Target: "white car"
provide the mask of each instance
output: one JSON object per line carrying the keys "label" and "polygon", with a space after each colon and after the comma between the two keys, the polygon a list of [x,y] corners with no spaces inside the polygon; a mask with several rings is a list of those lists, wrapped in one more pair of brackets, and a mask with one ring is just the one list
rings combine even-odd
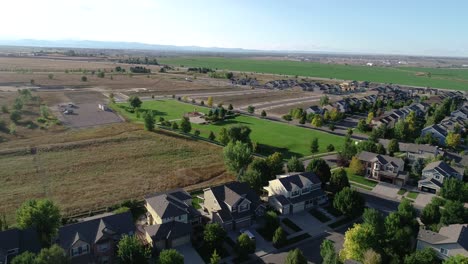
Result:
{"label": "white car", "polygon": [[241,229],[239,232],[242,234],[246,234],[251,240],[255,240],[255,238],[254,234],[247,229]]}

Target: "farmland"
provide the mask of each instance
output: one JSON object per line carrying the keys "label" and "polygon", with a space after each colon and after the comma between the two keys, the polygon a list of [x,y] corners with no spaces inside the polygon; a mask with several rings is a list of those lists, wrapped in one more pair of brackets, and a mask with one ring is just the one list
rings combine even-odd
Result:
{"label": "farmland", "polygon": [[[63,213],[67,215],[112,205],[127,199],[141,199],[145,194],[180,187],[201,188],[233,179],[225,170],[220,147],[179,137],[163,135],[144,131],[140,125],[121,123],[83,130],[74,130],[52,136],[27,139],[20,148],[21,139],[3,149],[17,147],[18,151],[0,155],[0,213],[5,213],[9,223],[13,222],[14,212],[19,205],[27,199],[47,197],[58,203]],[[37,154],[32,155],[22,149],[28,146],[38,146]]]}
{"label": "farmland", "polygon": [[[214,124],[204,125],[192,124],[193,130],[197,129],[201,132],[200,136],[207,138],[211,130],[217,135],[222,127],[239,124],[246,125],[252,129],[251,138],[254,142],[261,144],[260,154],[270,154],[276,151],[282,152],[285,157],[289,157],[294,155],[300,157],[310,155],[310,144],[313,138],[317,137],[319,140],[319,153],[326,152],[326,145],[333,144],[339,151],[344,141],[342,137],[329,134],[326,133],[277,122],[241,115],[234,119],[230,119]],[[187,112],[197,111],[207,113],[209,108],[184,103],[173,100],[155,100],[143,102],[141,109],[148,109],[155,110],[156,118],[162,117],[166,120],[178,120]],[[142,115],[137,119],[136,114],[127,112],[117,105],[116,109],[130,120],[138,122],[142,122]],[[129,106],[126,104],[120,104],[120,106]]]}
{"label": "farmland", "polygon": [[373,67],[349,65],[324,64],[307,62],[272,60],[259,60],[227,58],[175,57],[177,58],[161,58],[159,62],[178,66],[205,67],[237,71],[280,74],[306,76],[335,79],[367,81],[386,83],[392,83],[417,86],[439,88],[463,90],[468,90],[468,69],[449,69],[427,68],[403,67]]}

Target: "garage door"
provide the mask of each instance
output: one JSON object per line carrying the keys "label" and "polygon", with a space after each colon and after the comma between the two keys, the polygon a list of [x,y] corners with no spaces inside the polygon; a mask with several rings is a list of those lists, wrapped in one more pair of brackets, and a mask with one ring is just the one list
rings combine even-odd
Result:
{"label": "garage door", "polygon": [[176,247],[181,245],[186,244],[190,242],[190,235],[188,235],[172,240],[172,247]]}
{"label": "garage door", "polygon": [[236,222],[235,227],[236,229],[240,229],[249,227],[251,224],[251,223],[250,219],[246,219],[246,220],[238,222]]}
{"label": "garage door", "polygon": [[436,192],[437,191],[431,188],[423,187],[422,188],[421,190],[425,192],[434,193],[435,195]]}
{"label": "garage door", "polygon": [[302,212],[304,209],[304,203],[299,203],[301,204],[294,205],[293,208],[293,213],[295,213]]}

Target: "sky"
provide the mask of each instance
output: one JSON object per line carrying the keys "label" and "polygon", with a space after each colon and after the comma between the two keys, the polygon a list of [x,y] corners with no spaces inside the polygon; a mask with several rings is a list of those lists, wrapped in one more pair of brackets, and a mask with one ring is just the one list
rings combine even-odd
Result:
{"label": "sky", "polygon": [[468,56],[468,1],[458,0],[289,0],[164,0],[1,0],[0,39],[5,40],[31,39],[46,40],[88,40],[138,42],[152,44],[273,50],[372,53],[447,56]]}

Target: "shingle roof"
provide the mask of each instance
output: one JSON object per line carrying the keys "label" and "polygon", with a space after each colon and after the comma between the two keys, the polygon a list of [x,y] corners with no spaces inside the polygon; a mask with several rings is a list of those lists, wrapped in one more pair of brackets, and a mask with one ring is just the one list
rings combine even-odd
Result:
{"label": "shingle roof", "polygon": [[130,212],[124,212],[126,213],[117,214],[96,219],[77,223],[64,226],[59,229],[59,232],[57,242],[62,248],[69,249],[77,239],[92,244],[104,237],[119,239],[120,235],[134,233],[135,229],[132,216]]}
{"label": "shingle roof", "polygon": [[363,151],[359,154],[358,159],[369,162],[377,162],[377,161],[384,165],[391,164],[395,165],[401,169],[403,169],[404,163],[404,161],[400,158],[392,157],[387,155],[383,155],[365,151]]}
{"label": "shingle roof", "polygon": [[423,169],[423,173],[425,171],[434,170],[438,172],[445,177],[450,177],[455,175],[456,174],[460,175],[460,172],[453,168],[449,165],[443,161],[438,161],[430,163]]}
{"label": "shingle roof", "polygon": [[468,224],[454,224],[442,227],[438,233],[428,230],[421,229],[418,234],[418,239],[431,244],[440,244],[457,243],[461,246],[466,250],[468,250]]}
{"label": "shingle roof", "polygon": [[318,177],[315,173],[311,172],[303,172],[295,174],[294,174],[283,177],[278,178],[277,180],[282,184],[285,189],[289,191],[292,190],[293,185],[299,187],[297,188],[302,188],[306,186],[309,182],[313,184],[317,184],[321,183],[320,179]]}
{"label": "shingle roof", "polygon": [[449,133],[447,131],[444,127],[437,124],[433,124],[435,125],[432,125],[423,129],[423,130],[427,130],[432,129],[445,136]]}
{"label": "shingle roof", "polygon": [[145,226],[144,229],[153,240],[156,241],[164,239],[173,239],[187,235],[191,233],[192,227],[190,223],[185,223],[176,221],[172,221],[167,223],[154,225]]}
{"label": "shingle roof", "polygon": [[20,253],[27,251],[34,252],[32,253],[37,253],[40,251],[41,247],[39,238],[35,229],[30,228],[22,230],[15,228],[4,231],[0,232],[0,251],[4,250],[6,251],[10,249],[18,248]]}
{"label": "shingle roof", "polygon": [[189,213],[191,205],[184,202],[186,200],[191,199],[191,197],[188,193],[181,189],[177,189],[172,191],[154,194],[145,198],[146,202],[152,207],[159,217],[166,218],[173,217]]}

